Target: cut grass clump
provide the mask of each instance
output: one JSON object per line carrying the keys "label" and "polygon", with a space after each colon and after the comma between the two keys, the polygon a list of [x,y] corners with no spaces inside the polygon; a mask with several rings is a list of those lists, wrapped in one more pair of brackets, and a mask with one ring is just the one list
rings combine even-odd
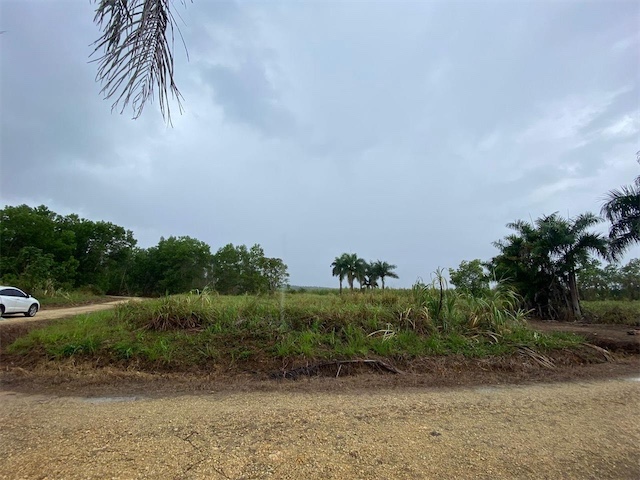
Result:
{"label": "cut grass clump", "polygon": [[375,357],[401,361],[435,355],[457,355],[477,357],[513,354],[523,345],[536,351],[571,347],[580,344],[581,338],[570,335],[544,335],[527,329],[516,298],[505,293],[494,293],[492,297],[479,299],[421,284],[412,291],[376,292],[339,295],[285,294],[273,296],[237,296],[181,295],[119,305],[115,310],[76,317],[33,331],[10,346],[7,353],[14,355],[44,355],[48,358],[82,357],[99,358],[104,362],[131,364],[139,368],[162,368],[181,369],[204,368],[213,364],[253,364],[252,369],[271,368],[289,361],[356,359]]}
{"label": "cut grass clump", "polygon": [[213,318],[213,310],[211,306],[211,298],[207,295],[180,295],[182,296],[166,297],[144,302],[129,302],[125,304],[118,305],[115,312],[116,318],[139,328],[156,331],[185,330],[201,328]]}

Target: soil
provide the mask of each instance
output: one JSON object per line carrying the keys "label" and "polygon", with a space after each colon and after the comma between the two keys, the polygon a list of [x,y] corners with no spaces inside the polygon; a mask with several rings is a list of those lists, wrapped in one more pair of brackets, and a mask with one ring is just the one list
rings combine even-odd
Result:
{"label": "soil", "polygon": [[[606,325],[560,324],[556,322],[531,322],[540,331],[572,331],[585,335],[594,347],[556,352],[541,358],[523,352],[510,358],[468,359],[461,357],[429,358],[403,363],[401,375],[363,365],[325,366],[295,380],[278,378],[234,365],[225,365],[206,371],[176,373],[166,371],[148,372],[74,359],[18,366],[8,355],[0,356],[0,424],[2,428],[0,447],[0,478],[164,478],[385,479],[455,478],[464,479],[556,478],[575,479],[640,479],[640,357],[636,353],[638,337],[626,334],[630,327]],[[56,320],[41,317],[0,324],[0,347],[32,329]],[[61,309],[64,316],[76,313],[77,309]],[[282,372],[296,365],[279,365]]]}
{"label": "soil", "polygon": [[[428,387],[364,388],[344,379],[311,379],[307,381],[272,383],[280,387],[269,391],[212,391],[188,395],[123,394],[116,396],[72,396],[30,395],[5,390],[0,392],[2,437],[0,444],[0,478],[67,479],[137,478],[180,479],[411,479],[444,478],[469,479],[640,479],[640,382],[637,378],[519,386],[486,385],[474,388],[433,389]],[[330,383],[330,391],[323,390]]]}

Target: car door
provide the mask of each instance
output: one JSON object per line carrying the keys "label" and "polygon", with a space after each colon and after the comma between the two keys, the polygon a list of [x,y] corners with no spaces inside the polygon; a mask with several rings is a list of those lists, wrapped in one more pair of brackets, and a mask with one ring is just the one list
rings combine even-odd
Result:
{"label": "car door", "polygon": [[2,302],[5,308],[5,313],[12,313],[16,311],[16,298],[14,294],[15,289],[7,288],[0,290],[0,296],[2,296]]}
{"label": "car door", "polygon": [[11,290],[13,290],[13,294],[15,310],[13,311],[22,313],[27,311],[31,303],[29,298],[27,294],[20,290],[15,288]]}

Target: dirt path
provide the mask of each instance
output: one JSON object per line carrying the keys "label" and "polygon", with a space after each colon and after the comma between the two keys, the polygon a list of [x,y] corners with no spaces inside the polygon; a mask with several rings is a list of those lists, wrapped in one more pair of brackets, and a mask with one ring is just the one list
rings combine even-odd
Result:
{"label": "dirt path", "polygon": [[46,320],[59,319],[71,317],[77,315],[110,309],[121,303],[125,303],[132,300],[140,300],[133,297],[124,297],[121,299],[103,303],[86,305],[74,307],[62,308],[44,309],[40,311],[33,317],[25,317],[21,315],[8,315],[0,319],[0,325],[24,324],[26,322],[36,322]]}
{"label": "dirt path", "polygon": [[264,392],[227,392],[158,398],[130,397],[100,398],[56,397],[0,392],[0,422],[2,426],[0,448],[0,478],[176,478],[375,479],[457,478],[462,479],[562,478],[569,479],[640,479],[640,380],[622,379],[561,384],[433,390],[415,389],[358,390],[344,393],[286,391]]}
{"label": "dirt path", "polygon": [[590,342],[601,347],[616,351],[623,351],[631,353],[640,353],[640,335],[636,334],[632,335],[630,333],[638,333],[638,328],[627,325],[607,324],[596,324],[573,322],[543,321],[539,320],[531,320],[527,323],[533,328],[542,332],[550,332],[554,331],[569,332],[584,336]]}

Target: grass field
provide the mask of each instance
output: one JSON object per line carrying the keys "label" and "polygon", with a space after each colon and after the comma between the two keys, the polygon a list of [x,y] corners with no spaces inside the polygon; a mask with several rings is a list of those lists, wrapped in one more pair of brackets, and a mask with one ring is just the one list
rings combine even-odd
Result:
{"label": "grass field", "polygon": [[516,298],[506,292],[496,292],[489,298],[475,298],[423,285],[408,291],[391,291],[337,295],[293,294],[259,297],[253,296],[233,297],[209,295],[182,295],[120,305],[113,311],[80,316],[33,331],[10,346],[8,352],[15,355],[37,355],[53,359],[69,357],[99,358],[101,362],[132,364],[142,367],[186,369],[219,363],[254,364],[261,362],[377,358],[405,360],[434,355],[463,355],[467,357],[499,356],[513,353],[524,346],[541,351],[577,346],[582,339],[570,334],[539,334],[527,328]]}
{"label": "grass field", "polygon": [[640,301],[602,300],[604,301],[583,301],[582,306],[586,320],[592,323],[621,324],[636,326],[640,326]]}

